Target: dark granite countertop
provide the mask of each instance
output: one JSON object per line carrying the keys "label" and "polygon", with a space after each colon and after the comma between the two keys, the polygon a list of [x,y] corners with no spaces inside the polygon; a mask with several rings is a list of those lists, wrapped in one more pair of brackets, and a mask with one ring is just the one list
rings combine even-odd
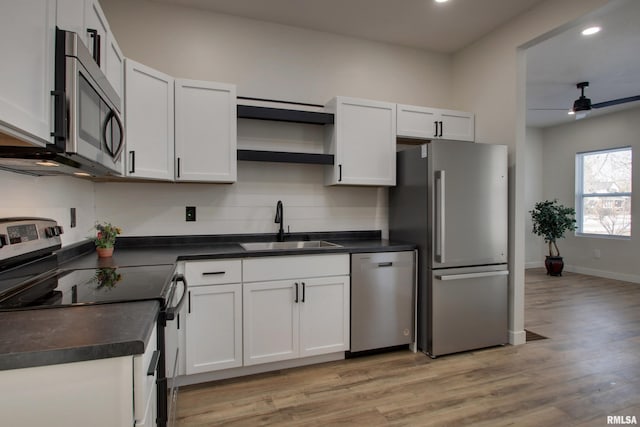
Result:
{"label": "dark granite countertop", "polygon": [[[138,302],[7,312],[0,312],[0,322],[3,326],[0,336],[0,370],[21,368],[137,354],[143,353],[146,341],[154,325],[159,309],[159,303],[155,301]],[[388,241],[380,238],[380,231],[366,232],[305,233],[288,235],[288,240],[325,240],[342,246],[338,247],[286,250],[247,251],[238,243],[256,241],[275,241],[275,235],[174,236],[119,238],[112,258],[98,258],[91,242],[80,243],[59,252],[60,267],[66,269],[88,269],[106,267],[130,267],[156,265],[173,266],[177,261],[207,259],[333,253],[391,252],[416,249],[414,244]]]}
{"label": "dark granite countertop", "polygon": [[62,267],[68,269],[154,265],[172,265],[179,261],[231,258],[240,258],[291,255],[338,253],[391,252],[414,250],[417,246],[411,243],[395,242],[379,238],[379,232],[337,232],[332,233],[308,233],[290,236],[287,240],[324,240],[340,245],[340,247],[329,247],[279,250],[267,250],[247,251],[239,244],[245,242],[274,241],[271,235],[190,236],[176,236],[140,238],[120,238],[113,257],[99,259],[90,245],[89,251],[64,263]]}
{"label": "dark granite countertop", "polygon": [[142,301],[136,302],[87,306],[78,306],[5,312],[0,312],[0,323],[2,327],[0,343],[0,370],[24,368],[132,355],[143,353],[156,321],[160,306],[158,301]]}

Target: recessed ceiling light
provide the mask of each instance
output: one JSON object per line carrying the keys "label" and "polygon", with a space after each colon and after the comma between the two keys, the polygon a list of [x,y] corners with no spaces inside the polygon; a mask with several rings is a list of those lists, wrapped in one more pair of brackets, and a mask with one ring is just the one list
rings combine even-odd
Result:
{"label": "recessed ceiling light", "polygon": [[91,175],[91,174],[84,172],[74,172],[73,174],[77,176],[90,177]]}
{"label": "recessed ceiling light", "polygon": [[576,113],[572,110],[569,110],[568,113],[569,115],[573,115]]}
{"label": "recessed ceiling light", "polygon": [[601,29],[601,28],[597,26],[593,26],[585,29],[582,31],[582,35],[586,36],[591,35],[598,33]]}
{"label": "recessed ceiling light", "polygon": [[448,1],[449,0],[435,0],[436,3],[444,3]]}

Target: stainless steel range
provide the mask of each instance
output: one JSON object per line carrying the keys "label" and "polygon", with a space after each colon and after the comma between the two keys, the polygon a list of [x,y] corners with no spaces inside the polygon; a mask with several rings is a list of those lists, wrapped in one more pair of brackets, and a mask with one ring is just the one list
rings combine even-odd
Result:
{"label": "stainless steel range", "polygon": [[[158,320],[157,346],[161,349],[157,368],[158,412],[157,426],[165,426],[169,417],[168,396],[165,362],[165,329],[167,321],[173,320],[184,302],[187,285],[182,275],[171,275],[174,266],[164,265],[129,267],[114,267],[83,269],[67,269],[59,265],[55,251],[61,248],[61,235],[64,231],[54,220],[43,218],[24,218],[0,218],[0,311],[51,309],[81,305],[105,304],[149,300],[157,300],[162,304]],[[178,282],[184,286],[179,300],[173,296],[178,291]],[[171,302],[177,301],[176,305],[171,306]]]}

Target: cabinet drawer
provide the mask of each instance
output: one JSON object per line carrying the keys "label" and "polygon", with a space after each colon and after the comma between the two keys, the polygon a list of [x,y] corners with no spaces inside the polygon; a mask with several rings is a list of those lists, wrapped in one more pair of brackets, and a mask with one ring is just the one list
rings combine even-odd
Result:
{"label": "cabinet drawer", "polygon": [[185,274],[189,286],[193,286],[219,284],[238,283],[242,281],[242,275],[241,260],[212,260],[210,261],[198,261],[185,263]]}
{"label": "cabinet drawer", "polygon": [[279,256],[259,258],[252,258],[244,260],[243,272],[244,282],[279,280],[346,275],[349,274],[349,254],[328,254],[326,255],[284,256]]}

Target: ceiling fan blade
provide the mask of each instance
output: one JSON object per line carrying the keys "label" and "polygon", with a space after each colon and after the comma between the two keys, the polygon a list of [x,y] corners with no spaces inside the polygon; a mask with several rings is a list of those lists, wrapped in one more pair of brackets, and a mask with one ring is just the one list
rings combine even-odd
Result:
{"label": "ceiling fan blade", "polygon": [[636,95],[638,96],[627,97],[598,103],[595,103],[591,104],[592,108],[600,108],[612,106],[627,103],[636,101],[640,101],[640,95]]}

